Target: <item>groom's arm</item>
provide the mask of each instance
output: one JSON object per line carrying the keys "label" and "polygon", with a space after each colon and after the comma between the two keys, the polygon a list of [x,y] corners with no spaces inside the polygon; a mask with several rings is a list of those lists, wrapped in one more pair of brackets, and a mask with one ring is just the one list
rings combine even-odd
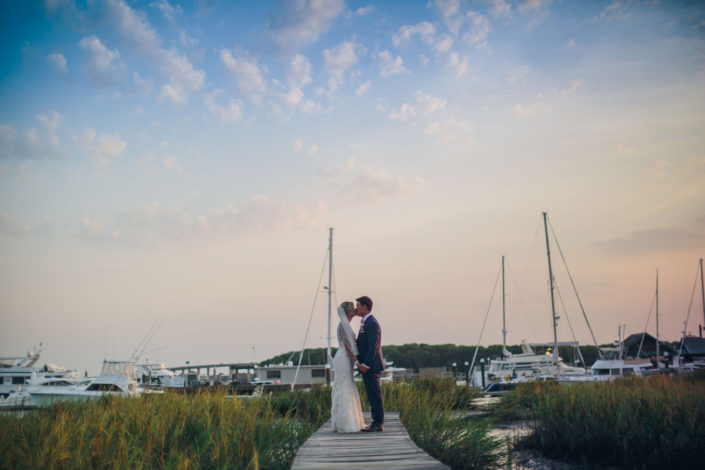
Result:
{"label": "groom's arm", "polygon": [[381,337],[379,325],[376,321],[369,326],[366,331],[367,335],[368,347],[366,353],[366,355],[363,361],[361,361],[363,365],[367,366],[368,370],[372,365],[374,356],[377,352],[380,346]]}

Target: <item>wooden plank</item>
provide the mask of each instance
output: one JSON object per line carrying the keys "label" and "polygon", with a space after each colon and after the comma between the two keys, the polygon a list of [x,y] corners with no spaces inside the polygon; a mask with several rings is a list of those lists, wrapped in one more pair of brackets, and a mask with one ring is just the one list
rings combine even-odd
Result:
{"label": "wooden plank", "polygon": [[[300,447],[292,465],[292,470],[325,469],[338,470],[367,468],[372,467],[384,469],[419,470],[441,470],[450,468],[427,454],[414,443],[401,423],[398,413],[387,412],[385,416],[385,432],[340,434],[333,431],[330,419]],[[364,412],[365,419],[368,424],[371,420],[370,412]]]}

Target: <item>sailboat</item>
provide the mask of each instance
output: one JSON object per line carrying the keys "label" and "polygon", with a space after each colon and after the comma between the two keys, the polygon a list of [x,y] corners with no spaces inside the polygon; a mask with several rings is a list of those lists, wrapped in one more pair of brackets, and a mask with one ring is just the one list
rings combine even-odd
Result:
{"label": "sailboat", "polygon": [[[489,392],[511,389],[519,383],[534,380],[554,380],[559,378],[585,375],[585,368],[567,365],[559,355],[559,347],[565,346],[575,347],[579,353],[578,341],[568,342],[559,342],[557,335],[557,320],[554,295],[554,282],[551,261],[547,219],[547,213],[543,211],[543,218],[545,231],[551,298],[554,340],[549,343],[522,343],[522,353],[512,354],[506,349],[506,320],[504,271],[504,256],[502,257],[503,341],[502,356],[490,360],[487,375],[489,382],[485,390]],[[546,347],[546,353],[542,354],[538,353],[535,348]]]}

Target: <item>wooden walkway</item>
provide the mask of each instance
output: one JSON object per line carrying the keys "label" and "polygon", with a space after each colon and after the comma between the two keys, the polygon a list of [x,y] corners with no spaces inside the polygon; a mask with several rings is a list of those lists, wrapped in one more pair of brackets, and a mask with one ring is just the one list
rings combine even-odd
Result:
{"label": "wooden walkway", "polygon": [[[364,469],[368,468],[395,469],[418,469],[449,470],[447,466],[434,459],[416,446],[401,423],[398,413],[386,412],[385,417],[385,432],[342,434],[333,432],[330,419],[299,448],[291,470],[326,469]],[[372,422],[370,412],[364,412],[366,423]]]}

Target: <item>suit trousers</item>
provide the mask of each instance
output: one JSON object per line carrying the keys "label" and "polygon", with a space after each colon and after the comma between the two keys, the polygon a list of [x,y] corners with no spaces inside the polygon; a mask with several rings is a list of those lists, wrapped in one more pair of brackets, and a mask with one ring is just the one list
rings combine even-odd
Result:
{"label": "suit trousers", "polygon": [[371,412],[373,420],[372,425],[377,426],[383,425],[384,421],[384,410],[380,379],[380,372],[374,372],[370,370],[362,375],[363,382],[365,389],[371,408]]}

